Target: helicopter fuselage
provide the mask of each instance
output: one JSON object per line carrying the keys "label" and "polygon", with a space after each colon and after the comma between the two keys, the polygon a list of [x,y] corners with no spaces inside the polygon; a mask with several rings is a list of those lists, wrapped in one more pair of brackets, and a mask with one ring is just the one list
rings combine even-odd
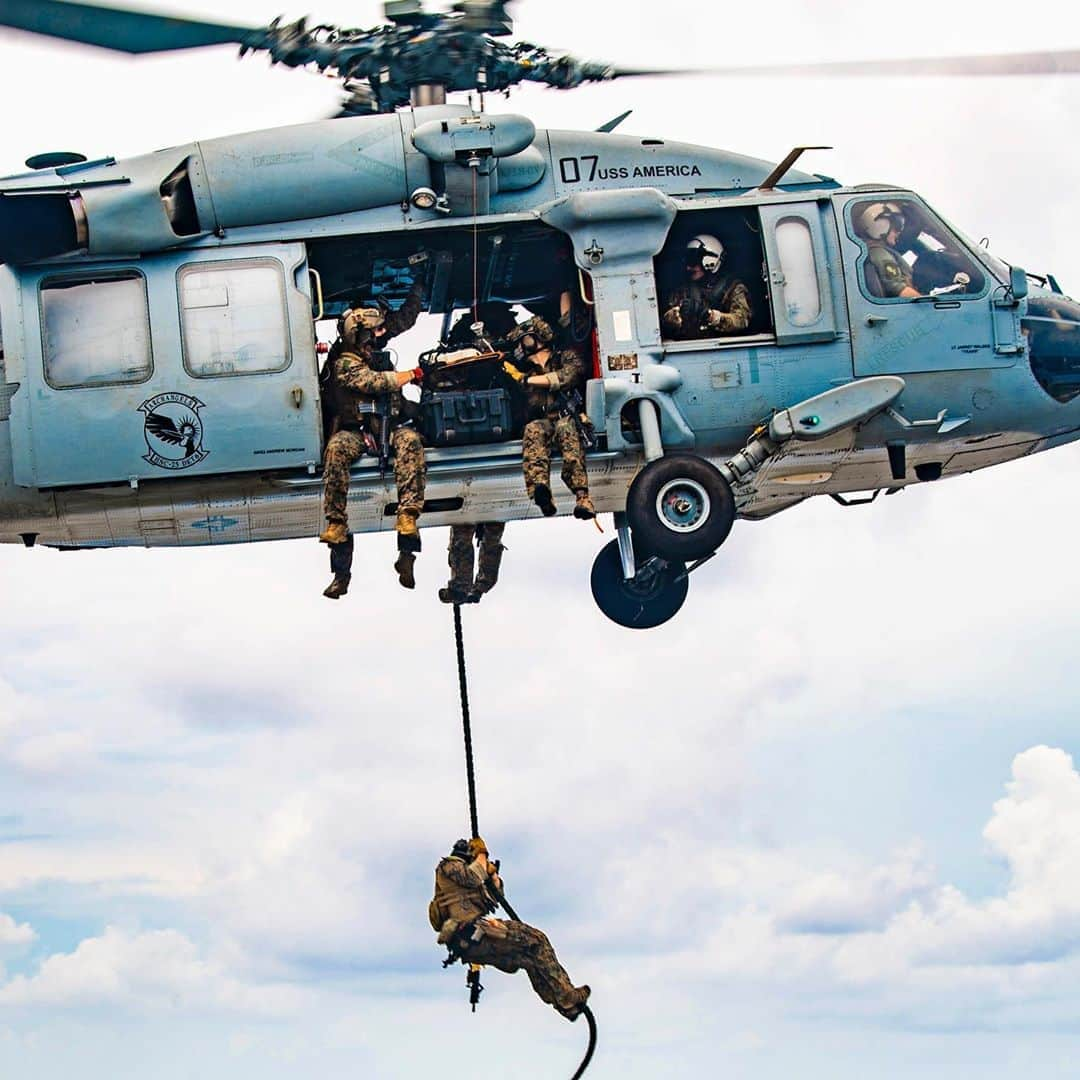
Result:
{"label": "helicopter fuselage", "polygon": [[[527,119],[440,105],[376,117],[344,119],[193,144],[125,162],[81,163],[0,181],[0,312],[4,349],[0,378],[0,540],[68,547],[191,545],[314,536],[322,523],[320,464],[324,438],[316,328],[358,296],[400,298],[410,285],[409,257],[427,254],[426,310],[445,319],[489,297],[534,306],[570,290],[586,321],[580,344],[595,357],[586,406],[600,441],[588,464],[597,509],[619,512],[642,461],[670,451],[691,453],[722,464],[776,411],[864,377],[898,374],[905,390],[894,406],[824,441],[794,440],[735,491],[740,516],[760,519],[815,495],[890,490],[986,467],[1071,441],[1080,433],[1076,305],[1048,287],[1019,287],[1015,273],[963,239],[911,192],[879,185],[848,189],[826,178],[792,171],[764,188],[771,164],[711,149],[612,134],[536,131]],[[425,525],[540,516],[524,494],[518,441],[431,447]],[[686,240],[697,233],[723,234],[727,271],[748,282],[754,321],[739,334],[671,334],[665,300],[679,284]],[[356,533],[393,528],[394,482],[366,457],[354,469],[349,524]],[[893,295],[874,270],[886,240],[865,232],[880,205],[908,223],[887,249],[918,297]]]}

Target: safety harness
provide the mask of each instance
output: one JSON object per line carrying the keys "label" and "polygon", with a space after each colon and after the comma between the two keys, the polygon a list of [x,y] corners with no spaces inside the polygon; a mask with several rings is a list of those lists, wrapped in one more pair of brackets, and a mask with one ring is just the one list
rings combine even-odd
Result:
{"label": "safety harness", "polygon": [[[454,628],[462,718],[471,837],[480,837],[478,821],[474,757],[467,679],[467,672],[460,604],[453,604]],[[460,961],[468,965],[466,984],[469,991],[469,1002],[474,1013],[484,988],[480,982],[481,965],[469,963],[466,955],[469,944],[475,940],[478,920],[473,920],[455,930],[447,943],[448,954],[442,965],[446,968]],[[586,1019],[589,1031],[589,1040],[586,1052],[571,1080],[580,1080],[591,1062],[597,1043],[597,1028],[595,1018],[587,1004],[582,1004],[581,1013]],[[484,887],[512,920],[521,921],[501,890],[490,879]]]}

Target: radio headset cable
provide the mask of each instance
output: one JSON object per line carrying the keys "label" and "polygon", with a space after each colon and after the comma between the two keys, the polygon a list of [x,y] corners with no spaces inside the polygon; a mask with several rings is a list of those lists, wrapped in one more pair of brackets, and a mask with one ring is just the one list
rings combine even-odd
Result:
{"label": "radio headset cable", "polygon": [[[467,671],[461,611],[460,604],[453,604],[454,629],[462,719],[471,835],[476,837],[480,836],[478,821],[474,758],[470,710],[468,694]],[[570,1080],[580,1080],[591,1062],[597,1043],[597,1027],[594,1015],[588,1005],[582,1005],[581,1012],[588,1022],[589,1038],[586,1054]],[[513,921],[522,921],[499,889],[489,883],[488,887],[495,899]]]}

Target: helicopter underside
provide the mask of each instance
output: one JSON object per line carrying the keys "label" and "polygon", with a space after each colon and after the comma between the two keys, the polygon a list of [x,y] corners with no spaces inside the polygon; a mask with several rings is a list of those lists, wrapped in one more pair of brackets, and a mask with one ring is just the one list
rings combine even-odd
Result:
{"label": "helicopter underside", "polygon": [[[298,473],[265,477],[223,478],[214,483],[173,482],[52,492],[43,500],[41,511],[7,519],[0,532],[0,543],[38,543],[58,548],[157,547],[199,546],[315,537],[322,527],[322,478]],[[882,447],[858,448],[850,431],[820,443],[795,446],[769,460],[757,474],[734,488],[739,518],[763,520],[814,495],[849,495],[856,492],[897,491],[919,481],[915,471],[921,464],[940,465],[942,479],[1006,462],[1080,438],[1080,429],[1048,440],[1029,433],[1004,433],[990,438],[945,440],[924,444],[910,462],[909,479],[894,480],[887,454]],[[527,499],[520,471],[520,443],[508,443],[486,453],[483,462],[461,463],[432,452],[423,527],[445,526],[464,521],[505,521],[541,519],[540,510]],[[349,505],[350,529],[357,534],[393,531],[395,494],[392,474],[380,478],[377,468],[361,467],[354,470]],[[641,456],[600,452],[589,455],[590,489],[599,513],[623,511],[629,486],[642,464]],[[556,480],[554,487],[560,515],[570,514],[574,499]],[[707,456],[717,466],[730,455],[720,453]]]}

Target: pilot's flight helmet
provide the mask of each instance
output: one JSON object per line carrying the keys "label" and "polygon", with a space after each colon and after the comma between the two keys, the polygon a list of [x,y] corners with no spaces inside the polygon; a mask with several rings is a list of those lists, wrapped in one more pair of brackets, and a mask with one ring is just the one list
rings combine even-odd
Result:
{"label": "pilot's flight helmet", "polygon": [[686,262],[687,267],[693,267],[700,266],[706,273],[711,274],[715,273],[721,265],[725,254],[724,247],[720,240],[714,236],[707,234],[696,235],[687,245]]}
{"label": "pilot's flight helmet", "polygon": [[895,230],[898,235],[903,233],[906,223],[901,207],[896,203],[875,202],[868,205],[859,214],[856,220],[857,229],[866,239],[879,240],[884,239],[890,231]]}

